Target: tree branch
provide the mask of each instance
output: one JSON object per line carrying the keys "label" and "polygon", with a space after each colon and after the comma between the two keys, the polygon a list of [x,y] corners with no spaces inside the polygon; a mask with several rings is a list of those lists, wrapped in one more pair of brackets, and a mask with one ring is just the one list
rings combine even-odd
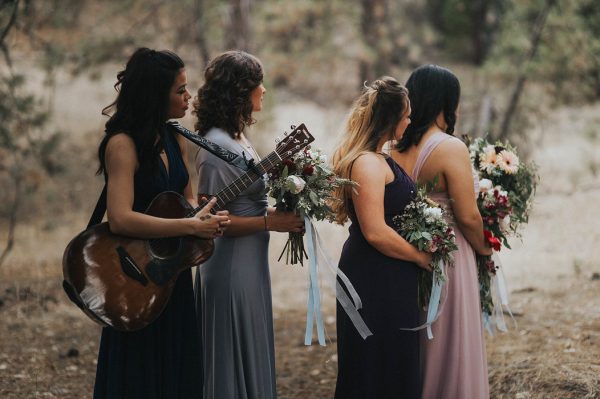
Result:
{"label": "tree branch", "polygon": [[522,65],[515,86],[505,113],[499,134],[496,135],[498,139],[505,139],[509,133],[510,125],[513,119],[522,93],[524,88],[527,77],[527,67],[536,55],[540,42],[543,29],[546,23],[547,17],[552,7],[556,4],[556,0],[547,0],[544,8],[538,16],[535,23],[531,41],[531,46],[525,60]]}

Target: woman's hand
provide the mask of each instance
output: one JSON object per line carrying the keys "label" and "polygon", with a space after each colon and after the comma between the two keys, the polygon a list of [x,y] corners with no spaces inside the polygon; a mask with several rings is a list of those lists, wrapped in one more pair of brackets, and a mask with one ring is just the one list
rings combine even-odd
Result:
{"label": "woman's hand", "polygon": [[270,231],[283,232],[304,232],[304,220],[299,216],[291,212],[274,211],[265,217],[266,225],[266,229]]}
{"label": "woman's hand", "polygon": [[420,267],[430,272],[432,271],[431,263],[432,261],[432,254],[427,252],[422,251],[418,251],[417,257],[415,261],[416,264]]}
{"label": "woman's hand", "polygon": [[224,231],[230,223],[230,220],[228,215],[228,211],[219,211],[215,214],[210,213],[216,202],[216,197],[213,197],[204,207],[201,211],[196,214],[193,219],[194,221],[194,235],[203,238],[212,238],[222,236]]}

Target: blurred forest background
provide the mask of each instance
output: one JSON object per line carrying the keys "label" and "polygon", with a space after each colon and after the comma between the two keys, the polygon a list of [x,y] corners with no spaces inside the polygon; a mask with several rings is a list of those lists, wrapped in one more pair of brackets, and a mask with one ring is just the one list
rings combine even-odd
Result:
{"label": "blurred forest background", "polygon": [[[597,208],[594,214],[575,215],[565,223],[580,224],[579,216],[588,220],[586,231],[564,255],[569,273],[585,280],[568,280],[585,292],[597,278],[598,264],[589,248],[600,235],[593,221],[598,218],[597,203],[600,177],[600,1],[594,0],[123,0],[0,0],[0,314],[21,299],[23,287],[33,287],[41,281],[60,282],[60,258],[67,239],[83,228],[101,189],[101,179],[93,174],[97,167],[96,151],[106,118],[99,111],[113,100],[115,77],[135,47],[171,48],[185,59],[191,93],[201,85],[203,68],[211,57],[227,49],[242,49],[257,55],[265,65],[266,108],[250,136],[264,155],[271,147],[271,139],[299,116],[312,115],[315,119],[303,120],[330,154],[336,137],[343,128],[343,115],[365,82],[386,74],[404,82],[413,68],[429,62],[449,67],[460,77],[462,88],[458,133],[510,140],[523,156],[539,163],[543,181],[537,196],[557,196],[557,201],[566,201],[573,192],[589,193],[574,203]],[[565,377],[566,385],[523,388],[523,384],[540,377],[539,368],[521,370],[521,381],[506,370],[515,360],[492,351],[491,374],[495,397],[548,397],[543,392],[560,392],[559,397],[600,397],[599,360],[582,361],[582,370]],[[541,229],[533,247],[542,255],[549,245],[540,238],[566,225],[560,220]],[[295,397],[289,392],[300,392],[305,382],[295,379],[284,383],[283,397]],[[591,318],[595,326],[586,330],[591,343],[598,343],[598,305]],[[12,364],[0,353],[0,375],[18,385],[19,378],[1,374]],[[533,221],[551,218],[561,206],[548,205]],[[7,312],[1,322],[13,338],[21,327],[9,327]],[[523,283],[516,287],[538,297],[536,290]],[[0,394],[16,393],[0,382]],[[558,371],[549,367],[547,382]],[[278,358],[278,365],[287,370],[286,360]],[[192,127],[191,114],[183,122]],[[38,305],[44,302],[39,294],[35,299]],[[563,284],[557,292],[567,295]],[[564,236],[551,242],[565,243]]]}

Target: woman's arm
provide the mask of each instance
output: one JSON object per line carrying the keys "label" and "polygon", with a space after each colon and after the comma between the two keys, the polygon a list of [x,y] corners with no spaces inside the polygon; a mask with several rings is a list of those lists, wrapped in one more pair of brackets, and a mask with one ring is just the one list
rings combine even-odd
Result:
{"label": "woman's arm", "polygon": [[367,241],[380,252],[389,257],[413,262],[425,269],[430,270],[431,255],[421,251],[410,244],[393,229],[385,223],[384,212],[384,196],[387,171],[393,174],[385,161],[379,156],[375,154],[365,154],[354,161],[351,179],[358,183],[357,192],[352,194],[352,200],[361,230]]}
{"label": "woman's arm", "polygon": [[117,134],[108,141],[105,158],[108,179],[107,188],[107,216],[110,229],[115,234],[123,235],[141,238],[155,238],[188,235],[194,235],[206,238],[212,238],[222,222],[227,224],[228,216],[210,215],[210,210],[214,203],[208,205],[193,218],[175,219],[167,219],[156,217],[133,211],[134,191],[134,177],[137,166],[137,156],[134,141],[125,134]]}
{"label": "woman's arm", "polygon": [[456,220],[458,226],[465,237],[477,253],[484,255],[491,255],[492,249],[485,244],[483,232],[483,224],[481,216],[477,207],[476,198],[473,181],[472,168],[468,150],[464,143],[457,139],[453,138],[440,144],[436,152],[439,151],[435,158],[445,160],[443,173],[445,178],[448,194],[451,199],[451,204]]}

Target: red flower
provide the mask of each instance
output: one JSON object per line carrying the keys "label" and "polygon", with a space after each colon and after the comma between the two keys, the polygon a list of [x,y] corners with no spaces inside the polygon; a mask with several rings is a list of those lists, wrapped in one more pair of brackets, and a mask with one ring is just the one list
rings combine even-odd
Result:
{"label": "red flower", "polygon": [[312,176],[314,172],[314,168],[313,166],[309,164],[310,165],[305,165],[303,169],[302,174],[306,176]]}
{"label": "red flower", "polygon": [[489,230],[484,230],[484,234],[485,238],[492,248],[496,251],[500,251],[501,247],[501,242],[498,238],[493,236],[492,232],[488,231]]}

